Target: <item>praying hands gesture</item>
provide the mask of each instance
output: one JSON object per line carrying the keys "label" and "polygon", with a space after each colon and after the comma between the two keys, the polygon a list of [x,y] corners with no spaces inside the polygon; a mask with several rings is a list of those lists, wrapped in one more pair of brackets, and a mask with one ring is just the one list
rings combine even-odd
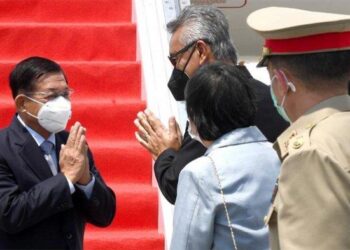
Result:
{"label": "praying hands gesture", "polygon": [[135,119],[134,123],[138,130],[135,134],[136,138],[140,143],[144,147],[151,153],[154,160],[157,159],[160,154],[167,149],[171,148],[177,151],[181,147],[182,139],[182,135],[179,126],[174,117],[169,118],[169,129],[165,128],[159,119],[149,110],[145,110],[144,112],[139,112],[136,119]]}
{"label": "praying hands gesture", "polygon": [[85,134],[86,130],[79,122],[76,122],[71,128],[69,136],[65,145],[61,145],[60,158],[59,163],[62,173],[74,184],[78,182],[79,184],[86,185],[91,179],[90,175],[89,168],[87,153],[87,146]]}

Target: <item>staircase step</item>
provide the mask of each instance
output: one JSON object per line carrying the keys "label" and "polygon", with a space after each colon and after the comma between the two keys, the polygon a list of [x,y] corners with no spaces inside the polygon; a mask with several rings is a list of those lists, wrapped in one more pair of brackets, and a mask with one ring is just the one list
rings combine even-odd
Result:
{"label": "staircase step", "polygon": [[101,102],[97,102],[93,100],[86,100],[87,102],[80,100],[73,100],[73,113],[72,118],[69,124],[70,125],[77,121],[81,122],[87,129],[87,138],[92,139],[125,140],[136,139],[134,134],[136,129],[133,122],[138,112],[145,109],[146,105],[145,103],[139,100],[130,100],[122,99],[118,100],[114,99],[106,100]]}
{"label": "staircase step", "polygon": [[9,0],[0,0],[0,22],[21,22],[25,21],[30,22],[30,21],[41,22],[79,22],[83,21],[88,22],[106,22],[127,21],[131,21],[131,0],[119,0],[115,1],[105,0],[75,0],[71,1],[67,0],[15,0],[17,1]]}
{"label": "staircase step", "polygon": [[[126,61],[122,62],[114,61],[95,61],[91,62],[87,61],[58,61],[65,72],[68,79],[69,86],[75,90],[73,98],[79,98],[81,97],[90,98],[91,96],[109,99],[121,98],[125,97],[130,98],[141,98],[141,67],[139,62]],[[0,90],[1,88],[0,98],[3,96],[11,96],[8,79],[10,73],[18,61],[0,61]]]}
{"label": "staircase step", "polygon": [[79,23],[0,23],[0,56],[3,60],[18,61],[22,59],[33,55],[47,57],[54,60],[77,61],[88,61],[92,60],[107,61],[123,60],[124,61],[133,61],[136,57],[136,25],[128,23],[123,24],[93,23],[93,24]]}
{"label": "staircase step", "polygon": [[84,245],[84,250],[106,250],[104,249],[113,250],[160,250],[164,249],[164,240],[162,235],[157,232],[157,230],[142,230],[114,231],[108,230],[108,233],[103,231],[88,230],[85,234]]}
{"label": "staircase step", "polygon": [[107,139],[103,140],[91,140],[88,142],[94,156],[95,163],[107,183],[108,182],[127,183],[129,182],[150,184],[152,179],[152,171],[151,156],[136,140],[116,141],[112,141]]}
{"label": "staircase step", "polygon": [[[72,98],[72,110],[73,114],[71,119],[68,124],[67,129],[78,120],[87,129],[87,136],[88,140],[100,139],[105,140],[131,140],[135,138],[134,133],[136,129],[133,123],[138,111],[144,110],[146,106],[144,102],[134,99],[129,100],[124,98],[119,100],[115,99],[84,99]],[[7,126],[11,121],[15,113],[14,101],[8,97],[5,99],[1,99],[0,102],[0,128]]]}
{"label": "staircase step", "polygon": [[[123,230],[128,229],[147,229],[149,230],[158,228],[158,196],[156,188],[153,188],[150,184],[146,185],[146,184],[125,183],[123,184],[107,183],[107,185],[113,189],[116,195],[117,199],[117,210],[115,218],[111,225],[109,226],[109,230],[119,229]],[[87,227],[90,232],[92,230],[97,231],[104,231],[104,228],[98,228],[94,226],[89,224]]]}

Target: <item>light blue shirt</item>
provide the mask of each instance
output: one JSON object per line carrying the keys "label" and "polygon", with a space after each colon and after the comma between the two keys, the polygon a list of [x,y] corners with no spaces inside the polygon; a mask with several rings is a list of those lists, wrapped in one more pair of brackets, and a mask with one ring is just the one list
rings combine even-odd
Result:
{"label": "light blue shirt", "polygon": [[[41,135],[34,130],[28,126],[24,122],[18,114],[17,118],[22,125],[26,128],[37,144],[40,148],[41,144],[46,140]],[[84,192],[88,199],[89,197],[90,199],[92,192],[95,181],[95,177],[93,175],[92,178],[90,182],[86,185],[82,185],[76,184],[75,185]],[[54,146],[56,146],[56,142],[55,135],[56,134],[52,133],[47,140],[51,142]],[[72,195],[75,191],[75,187],[71,181],[66,177],[70,190]],[[51,156],[56,166],[58,166],[57,161],[56,151],[54,149],[51,153]]]}
{"label": "light blue shirt", "polygon": [[178,184],[173,223],[174,227],[170,250],[199,250],[214,249],[219,250],[234,249],[217,177],[213,166],[208,155],[214,160],[223,190],[238,249],[243,250],[269,250],[268,229],[264,224],[264,217],[268,210],[275,182],[279,171],[280,163],[277,155],[271,145],[256,127],[247,128],[237,129],[224,135],[215,141],[207,150],[205,155],[191,162],[181,171]]}

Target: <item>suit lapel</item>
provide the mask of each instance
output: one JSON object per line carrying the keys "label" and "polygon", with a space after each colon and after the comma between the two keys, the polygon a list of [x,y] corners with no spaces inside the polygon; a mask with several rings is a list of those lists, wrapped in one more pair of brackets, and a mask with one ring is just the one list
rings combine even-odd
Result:
{"label": "suit lapel", "polygon": [[29,138],[23,145],[22,149],[20,152],[20,154],[23,159],[27,164],[32,171],[42,180],[49,178],[53,176],[49,166],[42,153],[39,147],[36,143],[33,138]]}
{"label": "suit lapel", "polygon": [[10,127],[14,133],[13,132],[15,143],[20,146],[19,153],[20,157],[25,161],[27,165],[32,171],[40,180],[44,180],[53,176],[50,170],[49,166],[42,153],[39,147],[33,138],[27,130],[21,124],[15,116]]}

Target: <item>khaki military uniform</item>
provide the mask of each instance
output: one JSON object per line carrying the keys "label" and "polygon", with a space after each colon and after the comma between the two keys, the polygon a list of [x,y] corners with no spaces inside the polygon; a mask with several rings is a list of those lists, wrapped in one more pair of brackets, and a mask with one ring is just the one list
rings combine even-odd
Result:
{"label": "khaki military uniform", "polygon": [[350,250],[350,96],[337,96],[322,102],[315,106],[290,126],[278,139],[274,146],[282,161],[281,171],[278,183],[278,189],[274,196],[273,202],[268,215],[264,218],[270,229],[270,240],[272,250],[280,249],[285,250]]}

